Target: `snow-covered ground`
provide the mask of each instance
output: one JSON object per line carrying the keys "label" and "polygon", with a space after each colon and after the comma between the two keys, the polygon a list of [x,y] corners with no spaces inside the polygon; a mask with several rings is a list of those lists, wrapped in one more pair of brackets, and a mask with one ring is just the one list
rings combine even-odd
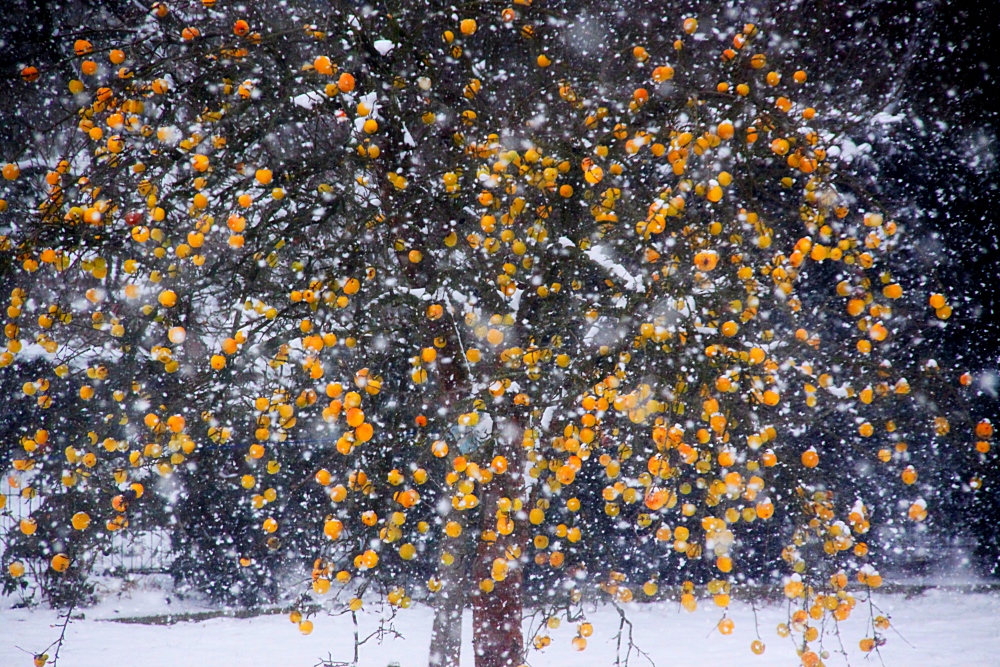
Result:
{"label": "snow-covered ground", "polygon": [[[351,661],[353,654],[353,626],[349,616],[316,616],[314,633],[303,637],[285,615],[262,616],[248,619],[222,618],[168,625],[122,624],[109,619],[170,611],[174,613],[205,610],[190,602],[166,604],[162,592],[144,591],[125,597],[111,596],[70,625],[59,663],[71,667],[105,667],[114,663],[134,667],[268,667],[313,667],[323,658]],[[908,599],[901,595],[881,595],[875,599],[901,635],[889,630],[889,643],[880,650],[885,667],[985,667],[1000,664],[1000,595],[936,590]],[[714,629],[721,614],[710,604],[702,603],[694,614],[680,611],[675,603],[628,604],[636,642],[658,665],[674,667],[740,666],[757,667],[800,665],[790,639],[780,639],[774,629],[787,615],[779,605],[756,610],[761,636],[767,647],[763,656],[752,655],[749,645],[756,638],[753,610],[737,601],[729,611],[737,626],[731,636],[722,636]],[[586,651],[578,653],[570,645],[576,625],[565,624],[549,632],[553,643],[543,651],[529,653],[530,665],[558,667],[614,664],[618,616],[613,608],[598,608],[588,615],[595,628]],[[45,647],[59,635],[57,614],[53,611],[10,609],[13,599],[0,599],[0,667],[31,666],[31,652]],[[422,667],[427,664],[432,611],[419,605],[400,612],[395,625],[404,638],[362,646],[359,665],[382,667],[396,662],[402,667]],[[841,625],[848,656],[840,655],[836,638],[825,646],[831,653],[828,666],[879,664],[876,656],[865,658],[857,647],[868,619],[859,606],[853,618]],[[471,618],[466,614],[462,665],[474,665],[470,646]],[[361,636],[376,627],[374,617],[361,614]],[[631,665],[650,664],[633,653]]]}

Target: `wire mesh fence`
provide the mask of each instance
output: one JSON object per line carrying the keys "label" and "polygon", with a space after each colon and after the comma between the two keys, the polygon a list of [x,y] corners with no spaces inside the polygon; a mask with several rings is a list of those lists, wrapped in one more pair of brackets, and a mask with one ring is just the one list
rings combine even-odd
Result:
{"label": "wire mesh fence", "polygon": [[[174,558],[171,548],[169,532],[161,529],[138,531],[125,529],[111,533],[106,543],[94,554],[93,571],[99,574],[137,575],[167,573]],[[20,521],[31,516],[41,507],[41,500],[29,492],[25,493],[15,479],[4,480],[0,494],[5,500],[0,511],[0,553],[6,549],[10,535],[19,530]]]}

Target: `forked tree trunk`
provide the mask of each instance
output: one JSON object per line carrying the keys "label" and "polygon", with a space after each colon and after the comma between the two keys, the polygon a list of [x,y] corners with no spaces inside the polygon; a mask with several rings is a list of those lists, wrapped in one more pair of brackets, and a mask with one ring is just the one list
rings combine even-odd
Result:
{"label": "forked tree trunk", "polygon": [[[495,582],[493,592],[483,594],[477,583],[490,578],[494,559],[506,557],[508,549],[519,546],[520,536],[517,531],[507,536],[499,535],[495,543],[479,540],[472,571],[473,611],[473,643],[476,667],[513,667],[520,664],[523,653],[522,614],[522,571],[520,567],[512,568],[504,580]],[[493,482],[483,487],[481,531],[496,530],[496,510],[498,498],[505,497],[513,499],[521,497],[522,474],[519,462],[522,455],[519,445],[524,431],[518,418],[498,420],[496,431],[497,453],[506,457],[510,465],[508,473],[496,476]]]}

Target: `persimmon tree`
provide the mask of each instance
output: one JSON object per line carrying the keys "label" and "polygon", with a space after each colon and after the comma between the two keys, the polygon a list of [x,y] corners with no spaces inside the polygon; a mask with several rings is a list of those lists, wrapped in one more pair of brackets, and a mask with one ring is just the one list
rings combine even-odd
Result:
{"label": "persimmon tree", "polygon": [[[178,551],[177,578],[243,604],[279,595],[279,576],[306,566],[292,619],[305,634],[313,630],[311,599],[356,613],[375,596],[398,608],[425,598],[437,609],[431,662],[457,665],[461,611],[471,604],[477,666],[521,665],[527,644],[545,648],[547,622],[523,635],[524,605],[579,625],[574,647],[584,650],[591,631],[582,602],[597,595],[618,605],[675,591],[686,610],[706,591],[720,611],[719,632],[731,634],[730,597],[740,584],[767,581],[772,559],[780,562],[791,615],[778,634],[792,638],[806,667],[821,664],[821,633],[851,615],[858,581],[865,596],[882,583],[868,533],[878,520],[922,524],[933,510],[933,491],[915,464],[951,442],[971,461],[990,452],[991,423],[964,407],[971,377],[929,356],[957,303],[930,275],[908,272],[906,223],[882,206],[851,159],[858,109],[835,106],[787,44],[769,50],[764,26],[680,13],[627,24],[590,53],[580,23],[568,23],[565,7],[486,3],[316,7],[304,1],[251,7],[207,0],[201,3],[157,3],[139,18],[82,26],[50,61],[19,64],[26,103],[18,120],[34,128],[37,139],[6,155],[0,208],[7,345],[0,358],[5,383],[17,386],[18,443],[5,443],[20,520],[3,553],[11,590],[30,567],[47,590],[79,596],[96,554],[118,533],[166,529]],[[882,644],[889,620],[873,613],[866,652]]]}

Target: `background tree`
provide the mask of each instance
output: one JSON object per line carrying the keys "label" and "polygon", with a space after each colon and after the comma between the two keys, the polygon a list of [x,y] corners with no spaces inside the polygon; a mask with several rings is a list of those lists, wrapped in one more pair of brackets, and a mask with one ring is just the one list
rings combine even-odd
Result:
{"label": "background tree", "polygon": [[[311,566],[311,596],[343,588],[355,610],[368,590],[401,607],[426,583],[439,609],[432,660],[457,664],[454,618],[472,602],[478,665],[516,664],[523,659],[522,604],[580,622],[579,648],[589,635],[581,603],[593,584],[618,604],[657,595],[660,583],[678,584],[687,608],[703,585],[724,615],[733,585],[769,579],[775,558],[784,559],[784,592],[802,612],[816,606],[838,620],[851,612],[847,573],[876,588],[881,580],[865,536],[879,517],[921,525],[957,471],[988,458],[991,428],[969,404],[974,378],[943,362],[935,328],[946,325],[959,301],[914,258],[926,253],[905,234],[916,221],[883,204],[892,192],[859,147],[898,95],[912,60],[885,64],[855,89],[856,69],[831,67],[834,54],[871,64],[872,44],[895,46],[867,14],[842,39],[826,40],[822,11],[796,27],[763,8],[736,15],[641,5],[625,14],[612,3],[450,7],[434,3],[361,9],[345,5],[239,9],[222,1],[75,11],[60,19],[77,28],[16,66],[3,221],[8,350],[0,359],[20,393],[9,457],[25,490],[60,510],[29,509],[41,530],[22,525],[4,560],[69,557],[68,572],[83,580],[94,546],[147,514],[172,533],[176,578],[244,606],[276,598],[294,563]],[[793,622],[806,661],[817,637]],[[84,510],[108,530],[67,526]]]}

